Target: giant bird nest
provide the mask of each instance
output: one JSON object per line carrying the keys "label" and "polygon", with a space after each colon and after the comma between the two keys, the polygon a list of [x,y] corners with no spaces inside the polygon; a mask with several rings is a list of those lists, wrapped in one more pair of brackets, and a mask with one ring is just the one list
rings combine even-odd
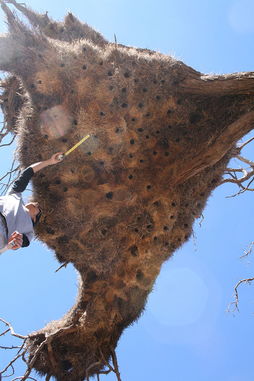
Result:
{"label": "giant bird nest", "polygon": [[37,237],[53,250],[60,263],[72,263],[80,274],[80,288],[76,304],[61,320],[52,322],[40,331],[31,334],[27,343],[31,366],[42,374],[55,377],[59,381],[80,381],[101,371],[107,363],[124,329],[139,317],[162,265],[191,235],[193,222],[201,213],[212,190],[220,184],[229,159],[238,153],[235,143],[253,128],[253,73],[240,73],[224,76],[206,76],[169,56],[145,49],[138,49],[108,42],[98,33],[69,14],[62,23],[53,21],[46,15],[37,14],[12,0],[8,1],[26,16],[30,24],[26,26],[14,15],[2,0],[1,4],[8,20],[9,32],[0,38],[0,69],[10,74],[2,83],[2,106],[9,129],[18,136],[18,157],[23,167],[51,156],[54,152],[65,151],[87,134],[92,137],[57,167],[50,167],[33,177],[34,198],[43,206],[44,216],[36,231]]}

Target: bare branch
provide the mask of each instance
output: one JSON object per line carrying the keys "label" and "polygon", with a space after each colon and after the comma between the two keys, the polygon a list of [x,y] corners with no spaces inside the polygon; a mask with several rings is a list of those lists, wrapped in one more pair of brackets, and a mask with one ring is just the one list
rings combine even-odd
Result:
{"label": "bare branch", "polygon": [[254,162],[251,161],[239,155],[238,154],[237,159],[238,159],[243,162],[251,166],[252,167],[254,167]]}
{"label": "bare branch", "polygon": [[239,149],[239,152],[247,145],[254,140],[254,137],[251,138],[247,140],[247,141],[243,143],[239,146],[236,148]]}
{"label": "bare branch", "polygon": [[[12,373],[9,374],[2,377],[6,377],[5,378],[13,376],[15,372],[13,365],[10,365],[11,371]],[[0,377],[1,377],[1,373],[0,372]],[[1,381],[1,378],[0,379]]]}
{"label": "bare branch", "polygon": [[[180,86],[183,91],[187,93],[198,94],[226,94],[231,94],[233,90],[235,94],[247,94],[253,93],[253,84],[251,80],[254,78],[254,72],[247,72],[245,73],[236,73],[224,75],[207,75],[193,74],[180,83]],[[220,84],[218,87],[218,83]]]}
{"label": "bare branch", "polygon": [[115,351],[112,347],[111,349],[112,353],[111,352],[113,364],[114,366],[114,370],[117,377],[117,380],[120,381],[121,381],[121,379],[119,369],[117,358]]}
{"label": "bare branch", "polygon": [[244,250],[244,255],[243,255],[240,257],[241,259],[246,257],[250,255],[252,252],[253,247],[254,243],[254,241],[252,241],[249,246],[247,250]]}
{"label": "bare branch", "polygon": [[89,366],[86,370],[86,377],[88,381],[89,381],[89,373],[91,369],[97,366],[100,366],[101,365],[101,361],[98,361],[94,363]]}
{"label": "bare branch", "polygon": [[[12,380],[12,381],[23,380],[24,380],[23,376],[19,377],[17,377]],[[26,379],[30,380],[37,381],[35,378],[31,377],[27,377]]]}
{"label": "bare branch", "polygon": [[[254,181],[254,162],[240,155],[242,149],[252,142],[254,141],[254,137],[252,137],[237,147],[236,150],[237,155],[234,157],[237,159],[241,162],[241,166],[243,162],[249,166],[245,168],[244,167],[238,168],[227,168],[225,172],[225,174],[230,177],[228,177],[223,179],[220,183],[220,185],[227,183],[232,183],[237,185],[240,189],[238,192],[230,196],[226,197],[229,198],[237,196],[247,191],[254,191],[254,188],[250,188],[251,183]],[[244,185],[244,183],[249,180],[250,180],[247,185]],[[238,176],[241,172],[242,176],[240,177]]]}
{"label": "bare branch", "polygon": [[228,182],[238,184],[238,185],[241,184],[246,181],[252,176],[254,175],[254,170],[252,170],[249,172],[245,171],[247,170],[242,169],[241,172],[245,175],[240,178],[236,178],[238,177],[234,174],[230,173],[228,174],[233,178],[226,179],[221,182],[221,184],[227,183]]}
{"label": "bare branch", "polygon": [[14,135],[9,143],[4,144],[0,145],[0,148],[6,146],[10,146],[14,141],[16,137],[16,135]]}
{"label": "bare branch", "polygon": [[101,349],[100,350],[100,354],[104,363],[108,366],[109,370],[115,372],[115,370],[114,369],[106,359]]}
{"label": "bare branch", "polygon": [[241,168],[235,169],[237,168],[227,168],[225,172],[226,174],[230,175],[232,171],[233,172],[243,172],[243,169]]}
{"label": "bare branch", "polygon": [[8,322],[1,318],[0,317],[0,321],[4,323],[5,325],[9,327],[8,331],[10,331],[12,336],[14,336],[21,339],[25,340],[29,337],[28,336],[24,336],[16,333],[15,332],[11,324]]}
{"label": "bare branch", "polygon": [[66,268],[68,264],[68,262],[66,262],[63,264],[55,270],[55,273],[59,271],[63,268],[65,267]]}
{"label": "bare branch", "polygon": [[106,375],[110,373],[112,371],[109,369],[107,370],[98,372],[97,374],[100,375],[98,374],[102,374]]}
{"label": "bare branch", "polygon": [[11,174],[12,174],[17,171],[18,171],[19,167],[18,165],[15,169],[12,169],[5,174],[5,175],[0,178],[0,182],[1,181],[6,177]]}
{"label": "bare branch", "polygon": [[204,216],[205,215],[201,214],[199,222],[199,225],[200,229],[204,220]]}
{"label": "bare branch", "polygon": [[[9,363],[1,372],[0,370],[0,375],[2,375],[7,371],[9,367],[13,367],[12,366],[19,358],[23,356],[24,353],[23,352],[19,354],[14,357]],[[26,352],[26,351],[27,350],[23,351]]]}
{"label": "bare branch", "polygon": [[5,330],[2,334],[1,332],[0,337],[3,336],[11,330],[9,329]]}
{"label": "bare branch", "polygon": [[234,289],[234,301],[229,304],[228,310],[233,312],[237,310],[238,312],[239,310],[239,297],[238,288],[241,284],[245,283],[250,284],[254,281],[254,276],[253,278],[249,278],[240,280],[236,285]]}
{"label": "bare branch", "polygon": [[7,183],[5,184],[1,184],[1,189],[5,188],[4,189],[1,193],[1,195],[5,194],[8,189],[12,184],[15,180],[16,179],[12,180],[14,174],[18,173],[20,169],[20,166],[17,166],[15,169],[14,167],[16,160],[17,159],[14,159],[11,166],[10,170],[1,178],[0,177],[0,181],[7,177],[8,175]]}
{"label": "bare branch", "polygon": [[[3,332],[2,332],[0,336],[3,336],[9,333],[13,336],[19,339],[20,339],[24,340],[21,346],[10,346],[12,347],[6,346],[0,346],[0,349],[9,350],[18,349],[18,351],[11,361],[6,365],[4,369],[0,371],[0,379],[1,381],[1,377],[11,377],[15,372],[13,364],[18,360],[21,358],[26,364],[27,362],[25,356],[27,350],[25,347],[26,342],[28,337],[16,333],[10,323],[1,318],[0,317],[0,321],[5,324],[8,328]],[[12,371],[12,373],[8,375],[4,375],[8,370],[10,367]],[[14,378],[17,379],[22,379],[20,378]]]}
{"label": "bare branch", "polygon": [[118,381],[121,381],[121,379],[118,364],[116,355],[115,351],[111,346],[111,356],[113,364],[113,368],[111,365],[106,359],[101,349],[100,350],[100,354],[104,363],[108,366],[109,369],[105,371],[101,371],[97,374],[107,374],[111,372],[114,372],[116,375]]}
{"label": "bare branch", "polygon": [[15,349],[19,349],[22,347],[20,346],[10,346],[12,347],[4,346],[0,346],[0,349],[10,350]]}
{"label": "bare branch", "polygon": [[[176,179],[174,183],[176,185],[186,181],[190,178],[195,176],[209,166],[213,165],[219,162],[229,151],[233,149],[232,145],[232,141],[236,141],[241,138],[244,133],[248,133],[254,125],[254,111],[251,111],[242,116],[237,120],[229,125],[227,127],[220,136],[216,139],[208,146],[202,146],[196,153],[188,162],[188,166],[187,168],[183,166],[183,170],[178,171]],[[238,156],[239,152],[239,149],[235,149]]]}
{"label": "bare branch", "polygon": [[240,190],[240,191],[235,194],[234,194],[230,196],[225,197],[227,198],[231,198],[239,195],[245,192],[246,191],[254,191],[254,188],[249,188],[249,187],[254,180],[254,176],[249,183],[248,183],[246,187],[244,186],[240,183],[238,184],[241,189]]}

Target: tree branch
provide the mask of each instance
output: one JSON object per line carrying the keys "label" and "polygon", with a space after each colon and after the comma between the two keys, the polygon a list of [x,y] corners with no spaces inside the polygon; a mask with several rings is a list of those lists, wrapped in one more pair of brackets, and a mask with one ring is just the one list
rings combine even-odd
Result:
{"label": "tree branch", "polygon": [[14,135],[9,143],[4,144],[0,145],[0,148],[6,146],[10,146],[14,141],[16,137],[16,135]]}
{"label": "tree branch", "polygon": [[[239,297],[238,288],[241,284],[245,283],[250,284],[254,281],[254,278],[246,278],[248,279],[243,279],[239,281],[236,285],[234,289],[235,294],[234,295],[234,301],[230,303],[228,310],[233,312],[237,310],[238,312],[239,310]],[[232,308],[233,305],[233,310]]]}
{"label": "tree branch", "polygon": [[101,349],[100,350],[100,354],[104,363],[108,366],[109,370],[105,371],[101,371],[97,374],[107,374],[111,372],[115,373],[118,381],[121,381],[121,379],[118,364],[116,355],[115,351],[111,346],[111,358],[112,356],[113,368],[111,365],[106,359]]}
{"label": "tree branch", "polygon": [[249,246],[247,250],[244,250],[244,254],[240,257],[242,259],[248,256],[252,253],[253,245],[254,245],[254,241],[252,241]]}
{"label": "tree branch", "polygon": [[[227,183],[231,183],[235,184],[240,188],[239,192],[227,197],[234,197],[245,192],[246,191],[254,191],[254,188],[250,188],[251,183],[254,181],[254,162],[240,155],[241,150],[249,144],[254,140],[254,136],[239,146],[238,147],[237,149],[239,153],[236,157],[241,163],[245,163],[249,166],[246,168],[237,168],[239,169],[231,168],[227,168],[225,172],[229,177],[224,179],[220,182],[220,185]],[[246,186],[244,184],[249,178],[250,180]],[[237,177],[239,173],[243,173],[241,177]]]}
{"label": "tree branch", "polygon": [[24,336],[16,333],[15,332],[11,324],[3,319],[1,318],[0,317],[0,321],[4,323],[9,328],[6,332],[10,331],[11,335],[18,338],[25,340],[29,337],[28,336]]}
{"label": "tree branch", "polygon": [[113,360],[114,370],[118,381],[122,381],[121,380],[118,364],[116,353],[114,349],[112,348],[111,347],[112,362]]}
{"label": "tree branch", "polygon": [[193,78],[189,75],[186,79],[179,84],[180,89],[185,93],[199,94],[220,95],[220,96],[230,94],[254,94],[254,72],[242,72],[224,75],[203,75],[197,72],[192,74]]}
{"label": "tree branch", "polygon": [[176,178],[175,185],[185,182],[190,178],[196,175],[202,171],[209,166],[210,167],[220,161],[241,137],[252,129],[254,128],[254,110],[241,117],[236,121],[225,128],[224,131],[205,146],[200,148],[197,152],[195,156],[188,161],[188,166],[183,164],[180,169],[182,168],[183,170],[179,170],[178,175]]}

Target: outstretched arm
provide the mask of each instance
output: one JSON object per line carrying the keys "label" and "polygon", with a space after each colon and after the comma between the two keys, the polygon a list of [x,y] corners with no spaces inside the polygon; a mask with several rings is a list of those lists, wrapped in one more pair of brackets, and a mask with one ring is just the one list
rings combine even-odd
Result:
{"label": "outstretched arm", "polygon": [[36,163],[35,163],[31,165],[22,172],[19,177],[14,183],[9,193],[19,193],[23,192],[26,188],[29,182],[35,173],[44,168],[50,165],[52,165],[60,162],[59,157],[62,153],[63,152],[59,152],[59,153],[54,154],[50,159]]}
{"label": "outstretched arm", "polygon": [[62,152],[57,152],[59,153],[54,154],[50,159],[43,161],[35,163],[31,165],[30,164],[30,168],[32,168],[34,173],[35,173],[44,168],[50,165],[53,165],[58,163],[62,160],[59,160],[59,156],[63,154]]}

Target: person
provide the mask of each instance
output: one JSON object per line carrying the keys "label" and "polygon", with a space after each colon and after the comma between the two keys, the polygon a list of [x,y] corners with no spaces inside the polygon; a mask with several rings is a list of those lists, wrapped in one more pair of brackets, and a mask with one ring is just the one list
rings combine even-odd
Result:
{"label": "person", "polygon": [[22,197],[22,193],[26,188],[33,175],[40,170],[50,165],[58,164],[61,160],[62,151],[53,155],[50,159],[32,164],[22,172],[18,178],[14,183],[11,189],[6,196],[0,197],[0,254],[7,246],[11,246],[12,251],[20,248],[29,246],[34,234],[34,226],[39,222],[42,212],[38,202],[31,202],[24,204]]}

